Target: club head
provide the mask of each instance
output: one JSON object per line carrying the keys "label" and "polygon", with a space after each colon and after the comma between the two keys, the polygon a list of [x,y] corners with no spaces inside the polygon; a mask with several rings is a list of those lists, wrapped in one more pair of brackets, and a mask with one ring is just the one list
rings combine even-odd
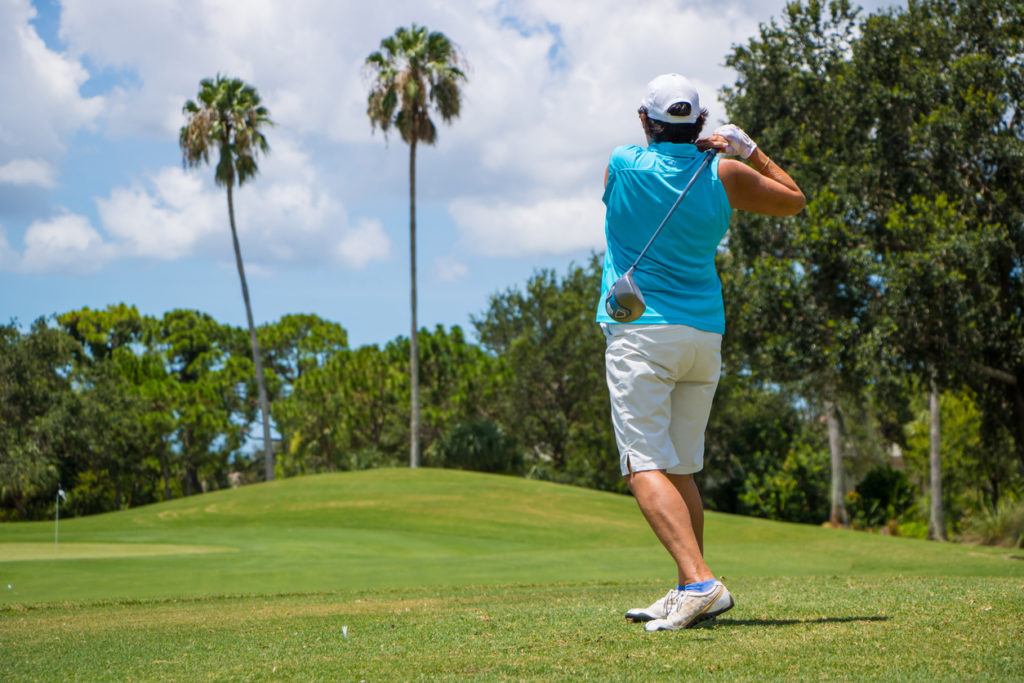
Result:
{"label": "club head", "polygon": [[618,323],[627,323],[632,322],[642,316],[646,308],[643,296],[633,278],[633,269],[631,268],[625,274],[615,281],[606,298],[606,310],[609,316]]}

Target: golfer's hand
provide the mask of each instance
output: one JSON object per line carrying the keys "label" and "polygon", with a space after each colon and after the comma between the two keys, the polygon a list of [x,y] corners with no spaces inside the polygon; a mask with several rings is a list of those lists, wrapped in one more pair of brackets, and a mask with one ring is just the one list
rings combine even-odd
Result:
{"label": "golfer's hand", "polygon": [[720,135],[715,134],[696,140],[695,144],[700,152],[705,152],[712,149],[719,153],[723,154],[728,153],[729,147],[728,141]]}
{"label": "golfer's hand", "polygon": [[728,148],[723,153],[740,156],[745,159],[749,158],[757,147],[756,143],[739,127],[731,123],[722,126],[715,130],[712,137],[720,137],[726,141]]}

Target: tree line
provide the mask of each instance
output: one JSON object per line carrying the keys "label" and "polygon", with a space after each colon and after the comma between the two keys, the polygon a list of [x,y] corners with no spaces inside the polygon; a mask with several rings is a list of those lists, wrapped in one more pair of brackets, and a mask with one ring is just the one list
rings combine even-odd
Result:
{"label": "tree line", "polygon": [[[194,310],[174,310],[157,319],[121,303],[100,311],[84,309],[37,321],[23,332],[13,323],[0,327],[0,513],[7,520],[51,517],[58,485],[68,491],[61,512],[76,515],[119,509],[265,480],[263,449],[250,446],[260,435],[259,403],[247,333]],[[596,254],[586,264],[570,266],[564,274],[540,270],[523,285],[492,295],[488,309],[472,319],[476,344],[458,327],[421,330],[420,386],[424,397],[420,437],[425,465],[512,474],[623,493],[603,371],[604,337],[592,321],[602,262]],[[386,344],[349,348],[344,327],[314,315],[294,314],[257,328],[273,418],[276,476],[287,476],[405,465],[409,446],[409,339],[400,337]],[[701,484],[709,509],[818,524],[828,518],[830,479],[826,416],[797,383],[770,383],[744,366],[749,353],[734,342],[723,347],[725,369],[708,429],[707,463]],[[875,527],[902,521],[904,534],[922,531],[928,474],[928,418],[915,377],[889,379],[884,404],[874,396],[843,407],[844,468],[852,485],[843,492],[855,526]],[[1003,496],[1024,493],[1024,478],[1009,449],[985,449],[977,396],[963,388],[944,393],[944,493],[956,530],[992,500],[994,479]],[[889,440],[894,404],[903,417],[896,440]],[[892,445],[902,449],[902,470],[893,470]]]}
{"label": "tree line", "polygon": [[[88,514],[130,507],[266,479],[263,447],[259,449],[259,393],[254,380],[252,349],[244,330],[220,323],[201,311],[175,309],[159,318],[140,314],[135,307],[120,303],[101,310],[82,309],[39,320],[22,332],[14,321],[0,328],[0,508],[4,519],[44,519],[51,514],[58,486],[66,490],[65,514]],[[459,327],[420,330],[419,381],[424,399],[420,438],[426,465],[520,474],[605,488],[617,487],[617,460],[607,421],[600,362],[602,338],[582,310],[593,298],[598,275],[595,266],[574,269],[565,281],[543,272],[531,280],[526,294],[511,290],[494,298],[493,308],[474,323],[483,343],[472,343]],[[409,461],[409,338],[400,337],[386,344],[349,348],[344,327],[316,316],[295,314],[256,328],[274,428],[275,475],[282,476],[400,465]],[[546,320],[538,325],[534,297],[543,297]]]}

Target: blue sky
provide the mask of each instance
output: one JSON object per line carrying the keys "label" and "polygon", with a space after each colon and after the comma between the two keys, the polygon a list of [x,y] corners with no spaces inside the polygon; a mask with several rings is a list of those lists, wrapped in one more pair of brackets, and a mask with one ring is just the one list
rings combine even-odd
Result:
{"label": "blue sky", "polygon": [[[783,0],[545,2],[541,1],[397,0],[374,4],[326,0],[162,0],[0,0],[0,320],[16,319],[24,326],[40,316],[125,302],[154,317],[177,307],[203,310],[224,323],[242,326],[246,321],[231,246],[224,192],[213,185],[211,168],[183,170],[177,140],[182,104],[196,94],[200,80],[220,73],[242,78],[258,88],[276,124],[267,134],[271,147],[257,178],[235,193],[238,225],[256,322],[270,322],[287,313],[314,313],[345,326],[353,347],[409,334],[408,149],[399,138],[373,134],[365,115],[366,81],[361,64],[396,27],[414,22],[445,33],[459,45],[469,64],[461,118],[441,130],[437,146],[419,148],[417,168],[419,325],[461,325],[471,333],[470,317],[484,313],[491,295],[522,284],[540,267],[563,271],[602,247],[601,183],[608,153],[616,144],[643,143],[635,113],[645,82],[661,72],[681,71],[697,84],[716,124],[725,114],[715,95],[734,75],[722,65],[732,45],[745,42],[784,8]],[[890,2],[862,2],[869,11]]]}

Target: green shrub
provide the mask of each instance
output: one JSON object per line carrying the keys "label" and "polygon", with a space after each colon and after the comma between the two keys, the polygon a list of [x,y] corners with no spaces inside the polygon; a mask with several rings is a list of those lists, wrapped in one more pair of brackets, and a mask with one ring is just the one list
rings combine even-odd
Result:
{"label": "green shrub", "polygon": [[897,535],[910,538],[927,539],[928,535],[929,523],[923,520],[917,519],[899,523],[897,527]]}
{"label": "green shrub", "polygon": [[362,470],[403,466],[407,464],[405,458],[397,454],[389,452],[372,445],[368,445],[350,452],[341,458],[339,468],[345,470]]}
{"label": "green shrub", "polygon": [[963,542],[1006,547],[1024,548],[1024,500],[1013,501],[1003,497],[994,511],[986,505],[972,512],[968,518],[960,538]]}
{"label": "green shrub", "polygon": [[523,457],[514,440],[508,436],[494,423],[485,419],[456,424],[428,449],[424,459],[427,466],[495,473],[521,473],[523,468]]}
{"label": "green shrub", "polygon": [[62,508],[62,517],[81,516],[105,512],[117,509],[114,490],[109,484],[110,478],[106,470],[99,473],[92,470],[85,470],[78,475],[75,486],[68,492],[66,501]]}
{"label": "green shrub", "polygon": [[776,520],[806,523],[818,523],[828,517],[828,455],[807,444],[799,444],[788,452],[782,463],[770,469],[762,475],[751,474],[744,482],[744,490],[739,494],[740,513]]}
{"label": "green shrub", "polygon": [[847,505],[854,526],[861,528],[872,528],[884,526],[891,520],[898,520],[914,505],[916,490],[904,473],[886,464],[872,469],[847,497]]}

